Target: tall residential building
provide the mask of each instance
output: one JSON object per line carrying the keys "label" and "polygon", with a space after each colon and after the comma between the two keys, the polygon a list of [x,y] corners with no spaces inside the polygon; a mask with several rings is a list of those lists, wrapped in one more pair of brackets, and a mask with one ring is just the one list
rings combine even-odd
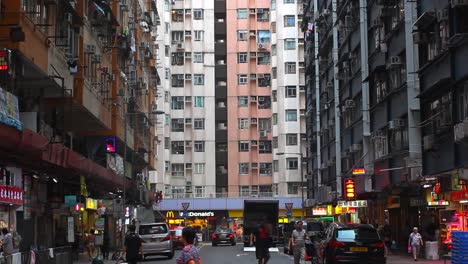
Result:
{"label": "tall residential building", "polygon": [[214,30],[215,18],[213,1],[158,1],[158,8],[161,13],[161,25],[160,34],[157,41],[161,52],[158,65],[161,76],[162,90],[158,97],[158,105],[163,107],[166,115],[158,135],[158,139],[160,143],[158,151],[158,164],[161,169],[157,176],[156,183],[156,188],[164,191],[167,196],[172,195],[181,198],[190,195],[197,197],[213,196],[216,192],[216,130],[224,129],[220,126],[215,126],[216,101],[215,96],[215,37]]}
{"label": "tall residential building", "polygon": [[305,88],[302,33],[299,26],[302,16],[302,4],[295,1],[237,1],[198,1],[192,4],[185,1],[158,1],[162,19],[158,41],[161,52],[159,67],[164,93],[159,94],[158,105],[164,105],[166,117],[158,132],[159,147],[158,152],[160,171],[156,180],[158,189],[165,190],[166,197],[235,197],[270,196],[295,197],[300,196],[306,168],[300,164],[305,164]]}

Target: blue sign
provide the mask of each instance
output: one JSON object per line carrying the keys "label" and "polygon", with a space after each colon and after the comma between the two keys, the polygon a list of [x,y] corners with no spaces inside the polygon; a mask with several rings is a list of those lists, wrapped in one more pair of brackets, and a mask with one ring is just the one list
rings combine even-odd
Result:
{"label": "blue sign", "polygon": [[286,216],[289,217],[293,216],[292,215],[291,212],[287,211],[289,212],[286,212]]}
{"label": "blue sign", "polygon": [[186,211],[183,212],[183,217],[188,217],[188,212]]}
{"label": "blue sign", "polygon": [[75,206],[77,203],[77,197],[73,195],[68,195],[64,196],[64,203],[66,207]]}
{"label": "blue sign", "polygon": [[228,217],[227,220],[228,223],[232,222],[232,218],[230,217]]}

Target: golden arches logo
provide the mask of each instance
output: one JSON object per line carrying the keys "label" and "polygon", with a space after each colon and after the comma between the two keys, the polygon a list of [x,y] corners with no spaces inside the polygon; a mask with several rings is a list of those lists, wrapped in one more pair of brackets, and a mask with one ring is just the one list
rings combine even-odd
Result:
{"label": "golden arches logo", "polygon": [[175,215],[173,211],[170,211],[166,212],[166,218],[175,218]]}

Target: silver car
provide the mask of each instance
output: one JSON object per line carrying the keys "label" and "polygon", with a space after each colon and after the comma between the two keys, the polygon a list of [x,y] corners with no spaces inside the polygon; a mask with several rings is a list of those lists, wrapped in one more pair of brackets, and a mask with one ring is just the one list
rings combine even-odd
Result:
{"label": "silver car", "polygon": [[145,223],[139,225],[138,233],[144,242],[142,243],[143,259],[147,256],[154,255],[164,255],[171,259],[174,257],[174,249],[172,240],[170,232],[167,224],[163,222],[159,223]]}

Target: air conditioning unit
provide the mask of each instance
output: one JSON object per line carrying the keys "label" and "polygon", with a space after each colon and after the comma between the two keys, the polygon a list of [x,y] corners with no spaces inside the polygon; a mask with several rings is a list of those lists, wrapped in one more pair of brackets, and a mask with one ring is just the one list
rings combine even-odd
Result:
{"label": "air conditioning unit", "polygon": [[267,137],[268,133],[266,130],[261,130],[259,133],[260,137]]}
{"label": "air conditioning unit", "polygon": [[258,99],[259,102],[264,102],[265,101],[265,97],[263,96],[259,96]]}
{"label": "air conditioning unit", "polygon": [[192,102],[192,97],[190,96],[185,96],[185,102],[188,102],[186,103]]}
{"label": "air conditioning unit", "polygon": [[250,14],[255,14],[256,13],[256,9],[254,8],[250,8],[249,11]]}
{"label": "air conditioning unit", "polygon": [[191,15],[192,11],[191,13],[191,9],[185,9],[185,14],[187,15]]}
{"label": "air conditioning unit", "polygon": [[[192,169],[192,163],[186,163],[185,166],[186,169]],[[190,185],[188,183],[187,181],[187,185]]]}
{"label": "air conditioning unit", "polygon": [[250,30],[250,35],[251,37],[255,37],[256,35],[256,34],[255,30]]}
{"label": "air conditioning unit", "polygon": [[192,119],[190,118],[185,118],[185,124],[187,125],[191,125],[192,123]]}
{"label": "air conditioning unit", "polygon": [[185,36],[188,37],[192,36],[191,35],[191,31],[190,30],[186,30],[185,32]]}
{"label": "air conditioning unit", "polygon": [[177,45],[177,49],[184,49],[184,47],[183,43],[178,43]]}
{"label": "air conditioning unit", "polygon": [[299,68],[304,68],[305,66],[305,62],[299,62]]}
{"label": "air conditioning unit", "polygon": [[405,121],[402,119],[395,119],[388,122],[388,129],[390,130],[394,130],[403,128],[405,125]]}
{"label": "air conditioning unit", "polygon": [[189,148],[192,147],[192,141],[186,141],[185,144],[185,146]]}
{"label": "air conditioning unit", "polygon": [[468,137],[468,120],[464,120],[463,122],[459,123],[454,126],[454,138],[455,142],[460,142],[466,140]]}
{"label": "air conditioning unit", "polygon": [[86,45],[85,52],[85,53],[90,54],[94,54],[96,51],[96,46],[92,45]]}
{"label": "air conditioning unit", "polygon": [[435,142],[435,138],[434,135],[427,135],[429,136],[424,136],[423,140],[424,146],[424,150],[426,151],[430,151],[435,149],[434,142]]}
{"label": "air conditioning unit", "polygon": [[258,44],[257,46],[259,50],[264,49],[265,49],[265,45],[263,44]]}
{"label": "air conditioning unit", "polygon": [[397,66],[401,65],[401,60],[399,56],[394,56],[390,57],[390,62],[389,60],[390,66]]}
{"label": "air conditioning unit", "polygon": [[251,146],[257,146],[258,143],[257,140],[251,140]]}
{"label": "air conditioning unit", "polygon": [[254,117],[255,118],[251,118],[251,124],[257,124],[257,121],[258,119]]}
{"label": "air conditioning unit", "polygon": [[192,80],[192,75],[190,74],[185,74],[185,80]]}
{"label": "air conditioning unit", "polygon": [[350,152],[357,152],[361,150],[362,150],[362,144],[352,144],[350,147]]}
{"label": "air conditioning unit", "polygon": [[346,100],[345,103],[345,108],[352,108],[356,107],[356,104],[354,100]]}
{"label": "air conditioning unit", "polygon": [[451,3],[452,8],[462,7],[463,6],[467,6],[468,4],[468,0],[452,0]]}
{"label": "air conditioning unit", "polygon": [[306,114],[306,110],[304,109],[300,109],[300,114],[301,116],[305,116]]}
{"label": "air conditioning unit", "polygon": [[250,57],[253,58],[257,57],[257,53],[255,52],[250,52]]}
{"label": "air conditioning unit", "polygon": [[258,163],[256,162],[252,162],[251,165],[252,168],[258,168]]}
{"label": "air conditioning unit", "polygon": [[185,58],[188,59],[192,57],[192,53],[190,52],[185,52]]}
{"label": "air conditioning unit", "polygon": [[305,86],[301,85],[300,87],[299,85],[299,90],[303,92],[306,91]]}
{"label": "air conditioning unit", "polygon": [[250,80],[256,80],[257,79],[257,75],[255,74],[250,74]]}
{"label": "air conditioning unit", "polygon": [[253,102],[257,102],[257,96],[250,96],[250,101]]}

